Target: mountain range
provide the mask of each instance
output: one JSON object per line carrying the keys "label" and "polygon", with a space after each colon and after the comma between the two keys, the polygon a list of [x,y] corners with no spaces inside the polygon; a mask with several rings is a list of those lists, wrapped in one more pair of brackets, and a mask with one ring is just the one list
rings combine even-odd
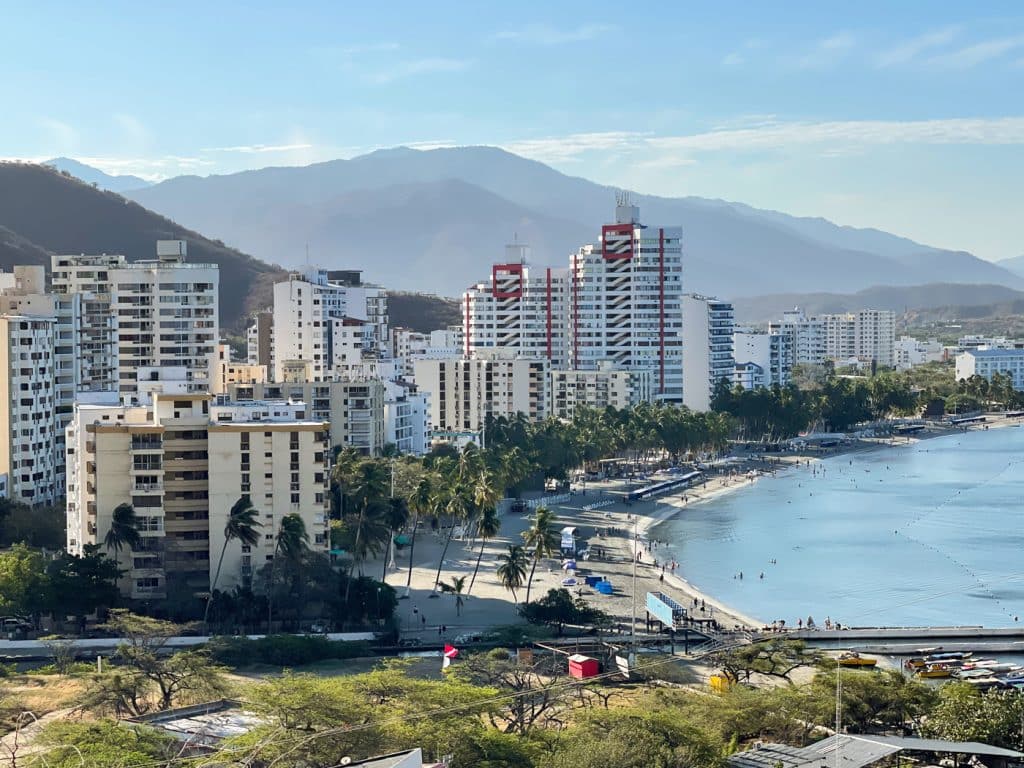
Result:
{"label": "mountain range", "polygon": [[65,157],[59,157],[47,161],[43,164],[69,174],[87,183],[109,191],[120,193],[149,186],[150,182],[134,175],[112,175],[73,159]]}
{"label": "mountain range", "polygon": [[[596,239],[601,224],[613,220],[615,190],[492,147],[458,147],[422,151],[401,147],[302,167],[277,167],[219,176],[182,176],[124,193],[133,200],[180,223],[268,261],[293,266],[309,261],[327,267],[364,269],[367,279],[395,288],[454,296],[489,273],[489,265],[503,259],[503,246],[514,239],[531,245],[534,264],[564,267],[571,251]],[[969,254],[925,245],[878,230],[839,226],[823,219],[801,218],[736,203],[692,197],[672,198],[633,194],[647,224],[683,225],[687,290],[733,298],[773,293],[854,292],[878,285],[917,285],[934,282],[992,284],[1024,289],[1024,275]]]}
{"label": "mountain range", "polygon": [[122,253],[131,261],[155,258],[157,239],[185,239],[188,243],[189,261],[219,264],[221,271],[220,311],[222,328],[236,330],[243,327],[248,313],[270,304],[272,283],[286,275],[279,267],[264,263],[179,225],[113,193],[98,188],[46,166],[20,163],[0,163],[0,267],[9,269],[16,264],[42,264],[49,267],[51,254],[86,253]]}

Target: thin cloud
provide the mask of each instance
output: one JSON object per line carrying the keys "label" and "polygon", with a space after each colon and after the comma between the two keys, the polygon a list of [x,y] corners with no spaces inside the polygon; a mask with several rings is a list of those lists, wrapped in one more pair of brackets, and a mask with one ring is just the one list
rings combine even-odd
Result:
{"label": "thin cloud", "polygon": [[856,39],[851,33],[842,32],[820,40],[812,50],[798,59],[797,64],[801,69],[820,69],[829,67],[846,57],[856,44]]}
{"label": "thin cloud", "polygon": [[918,121],[843,121],[778,123],[743,129],[713,131],[684,136],[649,138],[645,142],[653,148],[675,151],[733,151],[788,148],[807,144],[880,145],[903,143],[939,145],[957,144],[1008,145],[1024,143],[1024,117],[1000,118],[960,118]]}
{"label": "thin cloud", "polygon": [[740,66],[745,63],[746,60],[744,56],[734,50],[722,58],[722,66],[729,68],[735,68]]}
{"label": "thin cloud", "polygon": [[471,65],[469,60],[438,57],[429,57],[416,60],[401,62],[390,69],[377,72],[369,75],[369,81],[378,84],[386,84],[398,80],[419,75],[441,73],[451,73],[463,71]]}
{"label": "thin cloud", "polygon": [[643,146],[645,134],[633,132],[596,132],[573,134],[562,137],[552,137],[521,140],[499,145],[502,149],[534,159],[546,162],[567,162],[577,160],[581,154],[595,151],[604,153],[613,152],[630,151]]}
{"label": "thin cloud", "polygon": [[612,31],[614,27],[610,25],[601,23],[588,23],[574,28],[566,29],[561,29],[545,24],[532,24],[520,28],[501,31],[492,36],[494,40],[513,41],[546,46],[558,45],[590,41]]}
{"label": "thin cloud", "polygon": [[312,148],[314,146],[309,143],[293,143],[295,144],[272,145],[254,144],[256,145],[243,145],[223,147],[205,148],[201,149],[202,152],[227,152],[251,154],[281,152],[288,152]]}
{"label": "thin cloud", "polygon": [[782,122],[749,115],[739,122],[756,121],[743,127],[723,128],[688,135],[658,136],[636,132],[599,132],[513,141],[499,144],[502,149],[539,161],[558,164],[579,161],[585,154],[597,152],[607,155],[631,155],[639,167],[693,165],[700,154],[718,152],[785,151],[808,147],[825,157],[837,157],[863,153],[868,147],[899,144],[940,145],[1024,145],[1024,117],[988,118],[961,118],[919,121],[854,121]]}
{"label": "thin cloud", "polygon": [[997,59],[1020,48],[1024,47],[1024,35],[1018,35],[984,41],[967,46],[947,54],[934,57],[930,60],[931,64],[939,68],[954,69],[969,69],[991,60]]}
{"label": "thin cloud", "polygon": [[904,41],[895,46],[884,51],[877,55],[875,61],[877,68],[884,68],[909,63],[932,49],[945,46],[953,42],[960,33],[960,28],[956,26],[951,26],[931,31]]}

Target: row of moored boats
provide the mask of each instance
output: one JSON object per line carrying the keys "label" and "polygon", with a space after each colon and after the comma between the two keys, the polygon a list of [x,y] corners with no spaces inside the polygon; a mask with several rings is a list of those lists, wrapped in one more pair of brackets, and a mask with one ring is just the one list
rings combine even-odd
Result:
{"label": "row of moored boats", "polygon": [[976,658],[972,651],[956,652],[932,653],[908,659],[904,665],[907,669],[913,670],[918,677],[929,679],[956,678],[965,681],[982,688],[1001,687],[1011,687],[1024,689],[1024,666],[1009,662],[1001,662],[994,659]]}

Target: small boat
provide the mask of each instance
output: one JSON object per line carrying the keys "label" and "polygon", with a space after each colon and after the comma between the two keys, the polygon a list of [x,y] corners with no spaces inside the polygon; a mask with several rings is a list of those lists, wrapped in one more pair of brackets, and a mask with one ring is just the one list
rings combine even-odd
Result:
{"label": "small boat", "polygon": [[917,675],[922,678],[948,678],[952,677],[954,671],[953,667],[941,665],[934,665],[918,670]]}
{"label": "small boat", "polygon": [[877,659],[864,657],[855,652],[848,652],[839,656],[837,662],[839,666],[850,668],[874,668],[877,664]]}
{"label": "small boat", "polygon": [[924,662],[962,661],[973,657],[973,652],[969,651],[961,652],[948,652],[931,654],[924,657]]}
{"label": "small boat", "polygon": [[966,670],[973,669],[984,669],[1000,663],[993,659],[978,659],[965,662],[962,664],[962,668]]}
{"label": "small boat", "polygon": [[986,678],[991,676],[991,671],[986,669],[964,669],[962,668],[955,671],[954,676],[960,679],[967,680]]}

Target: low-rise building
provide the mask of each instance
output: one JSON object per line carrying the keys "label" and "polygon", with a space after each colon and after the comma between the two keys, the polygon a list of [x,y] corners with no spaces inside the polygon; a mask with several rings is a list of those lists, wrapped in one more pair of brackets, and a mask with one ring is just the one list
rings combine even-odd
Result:
{"label": "low-rise building", "polygon": [[955,362],[955,377],[957,381],[965,380],[975,376],[980,376],[991,382],[993,375],[997,373],[1011,378],[1014,389],[1024,391],[1024,349],[972,349],[957,355]]}
{"label": "low-rise building", "polygon": [[445,439],[445,435],[482,434],[488,416],[510,417],[522,412],[529,420],[540,421],[549,413],[550,369],[546,358],[524,358],[480,351],[476,357],[467,359],[422,359],[414,361],[415,379],[419,389],[430,393],[430,424],[434,438]]}
{"label": "low-rise building", "polygon": [[735,361],[735,367],[732,381],[746,389],[754,389],[759,387],[786,386],[791,380],[793,360],[791,336],[783,333],[764,333],[749,331],[736,331],[733,335],[733,353]]}
{"label": "low-rise building", "polygon": [[114,510],[123,503],[133,507],[141,540],[140,546],[112,554],[126,571],[119,585],[124,594],[134,599],[164,599],[171,588],[198,595],[210,590],[222,545],[228,510],[243,496],[248,496],[259,514],[261,541],[252,547],[229,541],[218,586],[219,590],[244,583],[273,558],[277,532],[285,515],[298,514],[305,524],[311,548],[325,553],[328,548],[329,433],[326,423],[310,420],[304,402],[217,403],[207,394],[186,393],[156,394],[149,403],[134,406],[77,404],[67,431],[67,548],[73,554],[81,554],[86,544],[102,544],[110,528]]}
{"label": "low-rise building", "polygon": [[218,347],[218,356],[212,390],[212,394],[222,394],[227,392],[228,385],[233,383],[250,384],[267,381],[267,369],[265,365],[242,362],[232,361],[230,345],[221,343]]}
{"label": "low-rise building", "polygon": [[912,337],[904,335],[894,343],[894,357],[896,370],[908,370],[916,366],[931,362],[940,362],[947,359],[945,347],[936,339],[922,341]]}
{"label": "low-rise building", "polygon": [[240,402],[271,400],[295,400],[307,403],[310,419],[328,422],[332,446],[339,448],[351,448],[365,455],[377,455],[386,443],[385,420],[386,387],[384,381],[372,380],[315,382],[297,380],[280,383],[263,382],[228,384],[227,389],[230,400]]}
{"label": "low-rise building", "polygon": [[557,370],[551,372],[551,414],[561,419],[571,420],[579,407],[602,409],[609,407],[620,409],[629,408],[642,402],[653,402],[656,395],[655,370],[622,370],[607,364],[595,370]]}

